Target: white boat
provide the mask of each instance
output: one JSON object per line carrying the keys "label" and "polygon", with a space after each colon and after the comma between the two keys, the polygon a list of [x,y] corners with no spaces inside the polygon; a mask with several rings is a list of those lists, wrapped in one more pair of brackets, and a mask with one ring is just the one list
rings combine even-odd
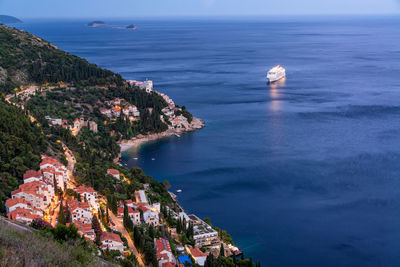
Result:
{"label": "white boat", "polygon": [[286,72],[284,68],[279,65],[274,67],[268,72],[267,77],[270,83],[272,83],[280,80],[286,77]]}
{"label": "white boat", "polygon": [[175,191],[178,193],[181,193],[182,191],[183,190],[179,189]]}

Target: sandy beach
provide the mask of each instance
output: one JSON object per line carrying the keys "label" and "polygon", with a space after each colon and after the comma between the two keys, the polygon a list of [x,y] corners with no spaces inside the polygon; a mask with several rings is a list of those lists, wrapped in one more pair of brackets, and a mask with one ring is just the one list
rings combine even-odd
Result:
{"label": "sandy beach", "polygon": [[178,135],[194,131],[202,128],[206,126],[203,120],[194,117],[190,125],[190,127],[186,128],[169,129],[161,133],[156,133],[142,136],[129,140],[123,140],[118,143],[120,145],[121,151],[122,152],[128,150],[134,146],[138,146],[144,143],[161,139],[170,137],[174,135]]}

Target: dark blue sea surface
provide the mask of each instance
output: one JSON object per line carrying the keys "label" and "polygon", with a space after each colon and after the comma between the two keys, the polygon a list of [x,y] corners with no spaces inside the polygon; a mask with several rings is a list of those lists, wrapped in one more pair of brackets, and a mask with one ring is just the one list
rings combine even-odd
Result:
{"label": "dark blue sea surface", "polygon": [[[160,181],[168,179],[173,186],[172,190],[182,189],[178,200],[190,212],[202,217],[210,217],[213,223],[231,233],[238,246],[249,256],[267,266],[400,266],[400,19],[387,17],[328,18],[301,18],[221,20],[164,20],[114,21],[112,25],[136,24],[140,28],[136,31],[84,27],[85,21],[32,21],[19,26],[52,42],[61,48],[119,73],[125,78],[142,80],[148,78],[154,80],[155,88],[170,95],[178,105],[184,105],[196,116],[206,121],[206,127],[200,131],[151,143],[123,154],[123,161],[129,166],[139,166]],[[287,80],[273,86],[266,84],[265,76],[268,69],[278,64],[283,65],[287,71]]]}

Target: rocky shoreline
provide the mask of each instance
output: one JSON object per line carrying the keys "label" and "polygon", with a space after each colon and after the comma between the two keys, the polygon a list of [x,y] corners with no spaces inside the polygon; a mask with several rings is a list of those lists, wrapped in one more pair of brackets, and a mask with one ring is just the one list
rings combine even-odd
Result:
{"label": "rocky shoreline", "polygon": [[145,143],[153,141],[170,137],[174,135],[179,135],[181,134],[195,131],[205,127],[205,122],[199,118],[193,117],[193,119],[188,128],[183,128],[169,129],[161,133],[148,134],[148,135],[141,136],[128,140],[123,140],[117,143],[120,145],[120,151],[123,152],[132,148],[133,147],[138,146]]}

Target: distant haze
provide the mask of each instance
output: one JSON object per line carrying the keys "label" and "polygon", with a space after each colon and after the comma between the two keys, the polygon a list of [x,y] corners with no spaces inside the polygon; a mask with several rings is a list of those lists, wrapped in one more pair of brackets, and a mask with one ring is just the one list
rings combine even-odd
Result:
{"label": "distant haze", "polygon": [[273,0],[0,0],[0,14],[4,14],[11,15],[22,18],[95,18],[130,17],[178,16],[234,16],[265,15],[319,15],[330,14],[334,15],[341,14],[394,14],[398,13],[400,5],[400,1],[396,0],[281,0],[277,1]]}

